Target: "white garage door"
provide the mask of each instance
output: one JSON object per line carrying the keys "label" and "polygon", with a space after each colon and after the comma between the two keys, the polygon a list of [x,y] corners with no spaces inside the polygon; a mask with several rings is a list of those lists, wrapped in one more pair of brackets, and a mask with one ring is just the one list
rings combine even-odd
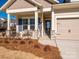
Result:
{"label": "white garage door", "polygon": [[58,29],[57,29],[59,34],[58,38],[61,39],[79,39],[79,19],[58,19]]}

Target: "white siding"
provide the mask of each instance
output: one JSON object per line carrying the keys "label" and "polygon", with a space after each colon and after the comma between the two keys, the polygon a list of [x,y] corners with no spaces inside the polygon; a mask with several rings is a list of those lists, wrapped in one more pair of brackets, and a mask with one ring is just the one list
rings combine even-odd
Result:
{"label": "white siding", "polygon": [[75,2],[79,1],[79,0],[71,0],[71,2]]}

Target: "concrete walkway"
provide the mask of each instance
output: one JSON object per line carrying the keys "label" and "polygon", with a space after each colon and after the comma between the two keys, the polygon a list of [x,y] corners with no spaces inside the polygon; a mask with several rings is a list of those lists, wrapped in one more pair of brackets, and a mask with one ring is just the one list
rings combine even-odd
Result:
{"label": "concrete walkway", "polygon": [[63,59],[79,59],[79,40],[57,40],[58,48],[59,46],[61,53],[61,57],[62,55]]}
{"label": "concrete walkway", "polygon": [[[65,59],[79,59],[79,40],[75,40],[74,38],[74,40],[70,40],[66,39],[68,40],[64,39],[66,40],[62,39],[64,40],[58,39],[56,40],[57,42],[57,44],[60,50],[62,58]],[[56,46],[55,42],[54,41],[54,40],[39,40],[39,42],[46,45],[49,44],[49,45]]]}

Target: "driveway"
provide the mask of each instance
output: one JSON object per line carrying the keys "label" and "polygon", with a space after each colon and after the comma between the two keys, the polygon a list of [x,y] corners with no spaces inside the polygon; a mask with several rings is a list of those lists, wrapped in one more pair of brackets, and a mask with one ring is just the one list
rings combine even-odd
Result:
{"label": "driveway", "polygon": [[[75,40],[74,38],[74,40],[70,40],[66,39],[68,40],[64,39],[66,40],[62,39],[57,39],[56,42],[57,40],[57,44],[60,50],[62,58],[65,59],[79,59],[79,40]],[[55,46],[55,44],[54,40],[40,40],[39,42],[46,45],[47,44],[54,46]]]}

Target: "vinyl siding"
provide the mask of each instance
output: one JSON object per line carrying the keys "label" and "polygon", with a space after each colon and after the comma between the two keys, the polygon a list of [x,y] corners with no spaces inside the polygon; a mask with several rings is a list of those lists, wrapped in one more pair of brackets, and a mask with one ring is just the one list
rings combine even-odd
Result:
{"label": "vinyl siding", "polygon": [[19,9],[26,8],[30,8],[35,7],[33,5],[24,0],[17,0],[8,8],[11,9]]}

